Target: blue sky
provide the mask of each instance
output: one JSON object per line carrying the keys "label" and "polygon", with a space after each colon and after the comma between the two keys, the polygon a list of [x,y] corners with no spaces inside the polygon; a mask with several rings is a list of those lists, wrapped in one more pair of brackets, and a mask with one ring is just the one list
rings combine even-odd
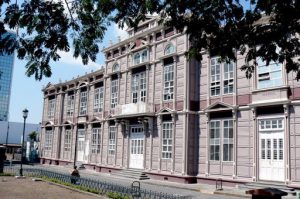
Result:
{"label": "blue sky", "polygon": [[[69,53],[62,53],[60,61],[52,63],[52,76],[49,78],[44,78],[40,81],[36,81],[33,76],[28,78],[25,74],[25,70],[26,61],[22,60],[18,60],[16,56],[15,59],[13,75],[11,93],[10,108],[9,121],[18,122],[23,122],[22,110],[26,108],[29,110],[29,114],[26,122],[33,123],[37,123],[41,122],[42,118],[43,104],[43,100],[42,87],[46,85],[49,82],[54,83],[58,83],[60,79],[64,82],[66,80],[70,80],[74,77],[80,76],[90,72],[99,69],[104,63],[104,57],[102,53],[99,53],[96,63],[91,62],[87,65],[83,65],[80,59],[74,59],[72,55],[72,51]],[[119,35],[123,39],[127,37],[126,32],[122,30],[120,30],[116,24],[112,24],[109,28],[106,33],[103,41],[100,48],[109,46],[110,40],[114,43],[116,43]]]}

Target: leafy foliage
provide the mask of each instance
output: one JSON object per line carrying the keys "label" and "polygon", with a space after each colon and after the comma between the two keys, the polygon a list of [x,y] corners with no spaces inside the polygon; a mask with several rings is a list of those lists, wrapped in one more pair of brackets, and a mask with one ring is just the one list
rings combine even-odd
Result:
{"label": "leafy foliage", "polygon": [[[300,45],[299,40],[300,22],[300,0],[249,0],[242,3],[238,0],[106,0],[76,0],[69,3],[65,0],[55,1],[29,0],[20,5],[6,0],[0,1],[0,7],[7,6],[4,15],[4,22],[0,22],[0,49],[0,54],[5,52],[10,53],[16,49],[19,58],[28,60],[26,67],[28,76],[34,75],[37,80],[51,76],[50,60],[56,61],[60,60],[59,51],[69,52],[71,44],[74,46],[74,57],[81,57],[84,64],[88,64],[89,60],[94,61],[99,50],[99,44],[102,40],[106,30],[111,22],[116,22],[122,27],[126,24],[134,28],[150,14],[158,13],[161,23],[165,26],[174,26],[179,30],[187,32],[192,45],[186,55],[201,60],[203,51],[207,51],[212,55],[219,55],[224,61],[235,60],[238,52],[245,56],[245,65],[240,69],[245,70],[247,77],[251,76],[257,64],[255,59],[259,57],[268,64],[272,62],[286,63],[287,72],[293,71],[297,72],[297,79],[300,78],[299,63]],[[16,41],[4,36],[6,31],[3,24],[13,29],[18,29],[21,33]]]}
{"label": "leafy foliage", "polygon": [[31,139],[29,140],[36,141],[37,141],[37,133],[38,132],[34,131],[32,132],[27,136]]}

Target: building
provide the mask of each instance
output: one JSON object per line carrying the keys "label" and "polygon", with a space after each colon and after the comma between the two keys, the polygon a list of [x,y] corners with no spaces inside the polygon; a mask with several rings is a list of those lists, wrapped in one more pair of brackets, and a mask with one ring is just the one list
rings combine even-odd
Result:
{"label": "building", "polygon": [[129,38],[102,50],[106,57],[106,67],[102,69],[64,83],[50,84],[44,89],[44,109],[42,127],[42,163],[64,165],[73,162],[76,153],[76,161],[80,162],[88,168],[103,172],[114,172],[118,170],[130,168],[142,169],[152,178],[174,181],[189,182],[210,182],[220,178],[229,183],[233,184],[257,181],[268,181],[283,182],[290,186],[300,186],[300,171],[298,166],[300,150],[299,146],[300,132],[296,131],[300,121],[299,85],[293,73],[286,74],[283,65],[273,63],[267,66],[258,58],[258,69],[250,80],[240,68],[244,63],[244,57],[237,52],[237,63],[221,63],[217,56],[203,52],[203,59],[200,63],[192,59],[188,60],[184,55],[189,46],[188,35],[173,28],[163,28],[157,24],[156,18],[150,18],[139,25],[138,30],[128,29]]}
{"label": "building", "polygon": [[[0,121],[8,121],[9,111],[10,100],[11,90],[12,76],[13,72],[14,58],[14,53],[7,55],[0,55],[0,70],[1,74],[0,79]],[[6,34],[10,36],[15,38],[15,34],[10,32]]]}

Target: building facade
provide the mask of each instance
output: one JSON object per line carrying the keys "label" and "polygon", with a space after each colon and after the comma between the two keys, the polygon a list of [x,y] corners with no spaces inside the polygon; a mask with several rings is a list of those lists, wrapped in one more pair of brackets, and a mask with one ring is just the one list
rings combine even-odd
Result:
{"label": "building facade", "polygon": [[297,141],[300,135],[296,130],[299,124],[299,84],[292,73],[286,74],[283,65],[274,63],[267,66],[259,58],[257,70],[250,80],[240,68],[244,63],[244,57],[237,53],[237,63],[221,63],[218,57],[203,53],[203,59],[200,63],[192,59],[187,59],[184,54],[189,48],[188,35],[173,28],[164,28],[158,25],[155,18],[150,18],[139,25],[138,30],[128,29],[129,38],[104,49],[106,60],[105,68],[64,83],[50,84],[44,89],[44,109],[42,127],[42,163],[64,165],[75,161],[80,162],[88,168],[103,172],[116,172],[122,169],[134,168],[143,170],[152,178],[175,181],[190,182],[208,182],[221,178],[229,183],[242,183],[256,181],[274,181],[283,182],[291,186],[299,186],[298,154],[300,150]]}
{"label": "building facade", "polygon": [[[10,100],[11,92],[12,76],[13,72],[14,58],[14,53],[7,55],[0,55],[0,70],[1,74],[0,79],[0,121],[8,121],[9,111]],[[15,34],[10,32],[5,35],[6,36],[15,37]]]}

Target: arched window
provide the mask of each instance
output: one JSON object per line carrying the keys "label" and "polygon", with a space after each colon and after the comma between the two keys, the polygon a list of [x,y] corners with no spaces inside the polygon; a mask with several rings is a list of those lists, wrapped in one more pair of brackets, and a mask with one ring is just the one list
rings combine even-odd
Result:
{"label": "arched window", "polygon": [[165,49],[164,52],[165,56],[166,55],[170,54],[175,53],[175,48],[173,44],[168,44]]}
{"label": "arched window", "polygon": [[148,60],[147,57],[148,57],[147,53],[148,55],[147,50],[144,50],[142,53],[142,61],[140,62],[144,62]]}
{"label": "arched window", "polygon": [[112,68],[112,72],[116,72],[120,70],[119,64],[117,63],[115,63]]}

